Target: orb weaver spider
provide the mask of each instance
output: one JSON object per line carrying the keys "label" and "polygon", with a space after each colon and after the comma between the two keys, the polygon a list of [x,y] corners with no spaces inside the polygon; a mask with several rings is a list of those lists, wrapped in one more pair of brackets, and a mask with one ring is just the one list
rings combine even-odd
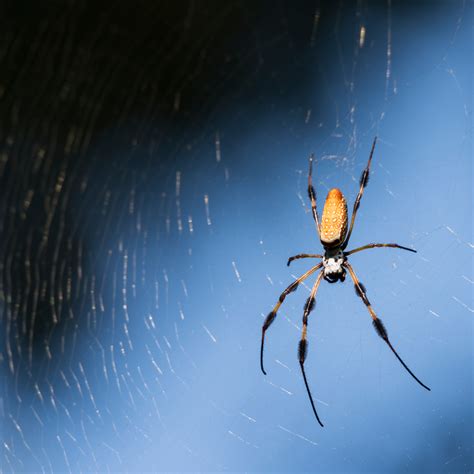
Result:
{"label": "orb weaver spider", "polygon": [[307,326],[309,313],[314,309],[316,293],[323,278],[330,283],[345,280],[346,269],[354,283],[356,293],[366,306],[372,318],[374,327],[377,333],[385,342],[408,373],[424,388],[430,392],[429,387],[422,383],[407,366],[395,350],[390,341],[385,327],[374,311],[367,297],[364,285],[360,282],[348,261],[347,256],[367,249],[385,247],[397,248],[413,252],[417,251],[394,243],[371,243],[349,251],[345,251],[352,233],[356,216],[364,190],[368,183],[371,162],[377,140],[375,136],[371,149],[367,165],[360,178],[359,191],[354,204],[349,229],[347,230],[348,218],[346,201],[341,191],[336,188],[330,189],[325,202],[321,222],[319,222],[316,200],[316,193],[312,183],[312,164],[314,157],[312,153],[309,160],[308,193],[317,232],[324,250],[324,255],[316,254],[299,254],[289,258],[287,263],[288,267],[292,261],[304,258],[319,258],[323,260],[291,283],[283,292],[273,309],[266,318],[262,327],[262,333],[260,357],[261,370],[266,375],[263,364],[263,356],[265,333],[274,320],[278,310],[284,301],[287,295],[295,291],[299,284],[317,271],[321,269],[304,306],[302,334],[298,349],[298,357],[305,385],[314,414],[319,424],[324,427],[317,413],[305,372],[304,365],[307,354]]}

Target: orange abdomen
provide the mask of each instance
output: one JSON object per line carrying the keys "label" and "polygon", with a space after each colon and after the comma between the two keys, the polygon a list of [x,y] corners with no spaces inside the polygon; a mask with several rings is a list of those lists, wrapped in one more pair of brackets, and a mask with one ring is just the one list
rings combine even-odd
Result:
{"label": "orange abdomen", "polygon": [[323,246],[328,247],[339,245],[343,242],[347,232],[347,206],[346,201],[341,191],[336,188],[332,188],[328,194],[324,206],[320,227],[320,238]]}

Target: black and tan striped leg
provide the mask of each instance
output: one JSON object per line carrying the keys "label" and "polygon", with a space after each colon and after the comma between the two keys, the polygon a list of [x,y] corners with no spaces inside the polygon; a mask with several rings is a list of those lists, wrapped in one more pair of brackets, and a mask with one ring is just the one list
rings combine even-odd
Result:
{"label": "black and tan striped leg", "polygon": [[298,357],[304,381],[314,414],[318,422],[322,427],[324,426],[318,416],[312,396],[306,376],[304,366],[307,354],[307,329],[308,317],[310,313],[314,308],[315,304],[315,297],[323,276],[323,271],[321,271],[318,276],[316,281],[306,302],[304,308],[303,321],[302,334],[298,349]]}
{"label": "black and tan striped leg", "polygon": [[281,294],[277,303],[272,310],[267,316],[262,327],[261,349],[260,354],[260,360],[261,368],[262,372],[266,375],[263,364],[263,359],[264,343],[265,335],[266,331],[273,322],[276,316],[278,310],[281,305],[285,299],[287,295],[291,293],[297,289],[298,285],[316,271],[320,269],[324,264],[320,263],[313,267],[289,285]]}
{"label": "black and tan striped leg", "polygon": [[349,251],[343,253],[347,256],[361,251],[362,251],[366,249],[377,248],[386,247],[403,249],[412,252],[416,253],[417,251],[413,249],[399,245],[395,243],[371,243],[366,245],[365,245]]}
{"label": "black and tan striped leg", "polygon": [[342,247],[342,249],[345,249],[349,241],[354,225],[356,216],[364,190],[367,185],[369,180],[370,168],[371,163],[377,139],[375,136],[372,146],[367,165],[361,176],[360,181],[360,186],[358,194],[355,201],[352,213],[350,227],[346,238]]}
{"label": "black and tan striped leg", "polygon": [[308,184],[308,195],[311,202],[312,213],[315,223],[318,235],[318,238],[320,235],[320,227],[318,215],[317,208],[316,194],[315,189],[312,184],[312,166],[314,158],[314,154],[311,154],[309,160]]}
{"label": "black and tan striped leg", "polygon": [[386,343],[403,366],[414,379],[424,388],[430,392],[430,388],[421,382],[408,367],[400,357],[389,340],[387,332],[381,320],[377,317],[366,295],[366,290],[363,284],[358,279],[351,265],[346,261],[343,265],[347,268],[354,283],[356,294],[362,299],[368,310],[373,320],[373,324],[375,329],[378,334]]}
{"label": "black and tan striped leg", "polygon": [[293,256],[288,259],[287,266],[289,266],[292,261],[295,260],[305,258],[323,258],[323,256],[318,254],[299,254],[294,256]]}

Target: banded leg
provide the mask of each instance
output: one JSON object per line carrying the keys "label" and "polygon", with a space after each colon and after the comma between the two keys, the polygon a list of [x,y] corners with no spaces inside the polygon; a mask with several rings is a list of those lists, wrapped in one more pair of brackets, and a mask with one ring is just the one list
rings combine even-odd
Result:
{"label": "banded leg", "polygon": [[261,351],[260,352],[260,363],[262,372],[266,375],[263,364],[263,359],[264,343],[265,335],[266,331],[273,322],[276,316],[278,310],[281,305],[285,299],[287,295],[291,293],[297,289],[298,285],[316,271],[320,269],[324,264],[320,263],[313,267],[289,285],[281,294],[277,303],[272,310],[267,316],[262,327]]}
{"label": "banded leg", "polygon": [[303,321],[302,334],[298,349],[298,357],[304,381],[314,414],[318,422],[322,427],[324,426],[318,416],[312,396],[306,376],[304,366],[307,354],[307,327],[308,317],[310,313],[314,308],[315,304],[315,296],[323,276],[323,271],[321,271],[318,276],[316,281],[306,302],[304,308]]}
{"label": "banded leg", "polygon": [[342,249],[345,249],[348,243],[353,229],[356,216],[364,190],[368,183],[369,179],[370,167],[377,139],[377,135],[373,142],[367,165],[361,176],[360,181],[360,186],[358,194],[354,203],[349,231],[342,247]]}
{"label": "banded leg", "polygon": [[314,154],[312,153],[309,160],[308,184],[308,195],[311,202],[312,213],[315,223],[318,235],[319,238],[320,234],[320,227],[318,215],[317,211],[317,207],[316,194],[315,189],[312,184],[312,165],[314,157]]}
{"label": "banded leg", "polygon": [[387,332],[381,320],[376,315],[366,295],[366,290],[363,284],[358,279],[351,265],[346,261],[343,265],[347,268],[354,283],[356,293],[362,299],[368,310],[373,320],[373,324],[375,329],[378,334],[387,344],[399,361],[411,376],[424,388],[430,392],[430,388],[421,382],[408,367],[400,357],[389,340]]}
{"label": "banded leg", "polygon": [[305,258],[323,258],[323,256],[318,254],[299,254],[294,256],[293,256],[288,259],[287,266],[290,266],[290,263],[294,260]]}
{"label": "banded leg", "polygon": [[365,245],[349,251],[343,253],[347,256],[367,249],[385,247],[404,249],[405,250],[416,253],[417,251],[413,249],[399,245],[395,243],[372,243]]}

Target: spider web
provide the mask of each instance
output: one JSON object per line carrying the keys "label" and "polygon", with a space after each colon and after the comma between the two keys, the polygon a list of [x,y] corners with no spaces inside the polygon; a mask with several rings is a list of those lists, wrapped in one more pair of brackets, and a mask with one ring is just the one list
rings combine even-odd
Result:
{"label": "spider web", "polygon": [[[0,31],[0,174],[2,182],[1,294],[3,471],[300,471],[465,472],[473,468],[472,263],[472,151],[471,3],[460,1],[411,6],[389,0],[383,3],[363,2],[260,5],[244,3],[170,6],[144,2],[139,5],[77,2],[5,8]],[[417,255],[393,249],[375,249],[352,256],[351,261],[400,355],[433,392],[420,389],[373,331],[369,315],[350,284],[321,285],[309,324],[308,378],[324,429],[313,418],[296,358],[304,302],[315,279],[309,279],[285,301],[266,337],[266,378],[257,365],[262,321],[289,282],[310,267],[311,259],[284,265],[291,254],[321,251],[306,195],[308,154],[316,153],[314,177],[320,213],[328,189],[339,186],[352,206],[374,135],[378,137],[369,185],[364,194],[349,248],[372,242],[395,242],[418,249]]]}

